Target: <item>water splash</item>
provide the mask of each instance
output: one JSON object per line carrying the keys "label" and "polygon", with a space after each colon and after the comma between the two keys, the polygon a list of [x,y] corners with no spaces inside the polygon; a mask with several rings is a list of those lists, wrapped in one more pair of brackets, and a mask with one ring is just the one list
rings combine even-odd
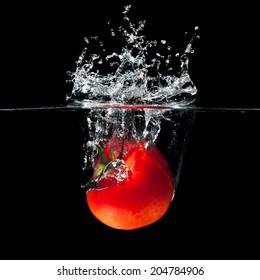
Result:
{"label": "water splash", "polygon": [[136,108],[132,109],[120,108],[115,108],[98,108],[88,111],[85,119],[86,123],[84,126],[87,130],[85,150],[87,151],[85,159],[85,165],[89,163],[92,165],[94,159],[92,156],[94,152],[96,142],[103,146],[104,146],[111,137],[115,137],[119,139],[125,138],[126,131],[129,136],[134,138],[139,142],[144,139],[148,149],[149,145],[155,144],[161,129],[161,123],[167,121],[172,121],[170,116],[172,111],[168,109],[161,109],[159,110],[151,108]]}
{"label": "water splash", "polygon": [[[135,24],[130,21],[129,12],[132,6],[128,5],[124,7],[122,14],[124,24],[117,29],[111,27],[111,22],[108,22],[111,38],[120,37],[123,41],[121,50],[108,53],[105,44],[97,37],[85,38],[86,46],[80,55],[76,65],[76,72],[69,72],[70,80],[73,84],[72,92],[67,95],[67,101],[89,110],[86,115],[84,127],[87,134],[84,143],[85,157],[84,168],[92,168],[96,157],[95,142],[104,146],[112,136],[122,139],[126,132],[137,141],[145,140],[148,149],[150,145],[155,145],[164,123],[171,122],[172,138],[170,145],[176,145],[178,127],[180,123],[181,116],[180,112],[176,114],[168,107],[182,107],[195,102],[197,90],[189,75],[189,55],[194,52],[192,45],[197,36],[198,27],[195,28],[195,33],[182,54],[178,53],[172,56],[172,48],[168,45],[166,40],[147,40],[143,33],[146,21],[142,20]],[[173,75],[173,62],[175,58],[179,58],[180,70],[178,75]]]}
{"label": "water splash", "polygon": [[[75,72],[69,72],[70,80],[73,84],[72,92],[67,95],[67,100],[75,103],[79,103],[83,106],[90,103],[96,103],[145,104],[187,105],[193,102],[196,98],[197,90],[189,75],[189,54],[193,53],[192,44],[195,38],[198,38],[197,31],[199,27],[195,27],[195,33],[182,54],[176,54],[175,57],[179,56],[180,64],[180,71],[178,76],[172,74],[173,55],[171,53],[171,46],[168,46],[166,40],[157,41],[153,40],[148,41],[142,33],[145,26],[145,21],[141,21],[136,24],[132,23],[129,18],[130,4],[123,10],[123,19],[126,26],[120,26],[117,31],[111,27],[111,37],[120,36],[123,41],[123,48],[118,52],[107,53],[103,42],[96,37],[85,38],[86,46],[78,59]],[[100,50],[100,53],[89,53],[91,48]],[[159,53],[155,49],[164,47],[163,53]],[[108,22],[109,27],[112,22]]]}

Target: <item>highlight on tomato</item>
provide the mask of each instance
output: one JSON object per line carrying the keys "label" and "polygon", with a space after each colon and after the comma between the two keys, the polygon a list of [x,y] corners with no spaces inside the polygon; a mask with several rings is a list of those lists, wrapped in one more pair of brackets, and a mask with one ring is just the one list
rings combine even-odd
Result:
{"label": "highlight on tomato", "polygon": [[159,220],[167,211],[173,198],[174,192],[174,187],[171,172],[168,164],[166,160],[155,145],[148,145],[144,140],[138,141],[132,137],[128,137],[123,139],[113,136],[109,140],[103,147],[96,143],[96,148],[98,152],[98,156],[94,163],[93,171],[93,175],[89,182],[83,187],[87,187],[86,194],[86,199],[89,209],[97,219],[106,225],[115,229],[130,230],[135,229],[149,225]]}

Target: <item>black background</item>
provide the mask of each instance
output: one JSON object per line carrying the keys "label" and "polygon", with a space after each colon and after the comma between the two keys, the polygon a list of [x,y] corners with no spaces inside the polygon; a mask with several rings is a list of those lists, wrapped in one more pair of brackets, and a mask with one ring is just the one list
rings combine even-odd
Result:
{"label": "black background", "polygon": [[[259,259],[259,177],[259,112],[249,111],[197,113],[185,159],[181,180],[174,201],[166,215],[158,222],[148,227],[132,231],[120,231],[108,228],[94,218],[86,207],[84,190],[80,189],[82,155],[81,112],[73,111],[0,111],[1,140],[0,215],[1,222],[0,259],[7,259],[222,259]],[[71,84],[67,83],[67,71],[75,71],[75,62],[83,49],[85,36],[105,36],[108,20],[119,22],[124,4],[132,4],[131,17],[135,20],[147,19],[146,30],[147,36],[158,40],[165,39],[170,42],[179,50],[186,44],[185,31],[193,33],[194,27],[199,26],[200,39],[194,43],[195,52],[190,58],[190,76],[199,90],[196,105],[210,107],[260,107],[257,73],[258,65],[256,10],[252,5],[240,3],[228,6],[218,1],[204,4],[161,0],[160,2],[144,1],[83,1],[59,2],[44,1],[30,2],[10,1],[1,11],[7,15],[2,28],[2,85],[0,107],[5,108],[60,105],[65,103],[65,95],[71,91]]]}

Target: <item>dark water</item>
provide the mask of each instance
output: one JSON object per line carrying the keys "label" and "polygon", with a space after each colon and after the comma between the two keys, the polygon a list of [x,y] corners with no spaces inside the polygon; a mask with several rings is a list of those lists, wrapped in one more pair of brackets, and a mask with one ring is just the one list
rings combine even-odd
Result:
{"label": "dark water", "polygon": [[260,113],[259,109],[198,109],[194,120],[185,155],[177,191],[170,209],[160,221],[142,229],[131,231],[118,231],[104,226],[92,216],[85,202],[85,191],[81,189],[83,155],[81,118],[84,111],[73,108],[4,109],[0,111],[1,136],[0,140],[1,168],[0,184],[1,188],[0,202],[1,238],[2,242],[0,254],[0,259],[127,259],[131,257],[143,259],[259,259],[260,246],[258,221],[259,217],[259,171],[260,142],[259,129]]}

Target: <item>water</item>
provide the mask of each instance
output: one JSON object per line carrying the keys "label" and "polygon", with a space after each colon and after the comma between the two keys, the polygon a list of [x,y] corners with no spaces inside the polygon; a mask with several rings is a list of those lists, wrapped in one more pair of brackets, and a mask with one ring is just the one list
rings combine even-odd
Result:
{"label": "water", "polygon": [[157,146],[165,157],[169,164],[171,169],[176,189],[179,178],[185,150],[187,146],[189,134],[190,134],[196,111],[192,109],[190,110],[183,108],[176,109],[161,107],[141,107],[137,108],[133,107],[101,107],[93,109],[87,109],[82,118],[82,125],[84,137],[84,146],[85,156],[83,170],[92,170],[97,155],[95,145],[96,144],[103,146],[113,137],[117,139],[122,139],[127,132],[130,138],[134,138],[138,142],[145,141],[147,150],[151,146]]}
{"label": "water", "polygon": [[[145,26],[145,21],[141,21],[136,24],[132,23],[129,18],[129,13],[131,6],[125,6],[123,13],[123,25],[119,27],[117,32],[111,28],[111,40],[117,35],[122,43],[122,48],[117,52],[107,53],[104,43],[96,37],[85,38],[86,46],[79,57],[76,66],[75,72],[68,72],[70,77],[69,81],[73,83],[73,88],[71,93],[67,95],[68,102],[80,102],[82,106],[90,103],[148,104],[155,104],[176,106],[180,106],[191,104],[196,99],[197,89],[189,76],[189,55],[194,52],[192,46],[193,40],[200,37],[196,34],[199,27],[195,27],[194,34],[182,54],[178,53],[172,55],[172,48],[167,44],[166,40],[147,40],[143,33]],[[179,58],[179,64],[180,71],[174,75],[174,70],[173,59]],[[99,50],[99,53],[91,53],[92,50]]]}
{"label": "water", "polygon": [[[76,72],[69,72],[70,81],[73,85],[73,89],[67,96],[68,105],[83,108],[90,109],[83,120],[83,124],[85,136],[84,146],[85,152],[85,163],[83,169],[91,169],[96,158],[95,143],[104,146],[112,136],[121,139],[126,132],[138,142],[145,140],[147,149],[152,145],[160,146],[160,143],[164,143],[164,154],[170,160],[174,158],[172,170],[173,177],[177,186],[177,178],[180,170],[182,155],[189,129],[185,130],[193,120],[193,112],[184,109],[193,104],[197,95],[197,89],[189,76],[189,57],[194,51],[192,47],[193,40],[200,38],[197,33],[198,27],[194,28],[194,33],[182,54],[178,53],[172,54],[172,48],[163,37],[160,41],[146,39],[144,32],[146,20],[141,21],[136,24],[131,22],[130,17],[131,5],[123,7],[122,18],[123,23],[117,30],[111,27],[111,22],[108,22],[111,39],[116,38],[123,46],[117,51],[108,52],[106,47],[102,40],[97,37],[84,38],[86,46],[80,55],[76,65]],[[163,141],[162,137],[170,137],[168,141]],[[172,64],[177,58],[178,66]],[[167,136],[166,129],[172,132]],[[177,73],[174,72],[177,67],[179,69]],[[97,49],[98,52],[90,52]]]}

